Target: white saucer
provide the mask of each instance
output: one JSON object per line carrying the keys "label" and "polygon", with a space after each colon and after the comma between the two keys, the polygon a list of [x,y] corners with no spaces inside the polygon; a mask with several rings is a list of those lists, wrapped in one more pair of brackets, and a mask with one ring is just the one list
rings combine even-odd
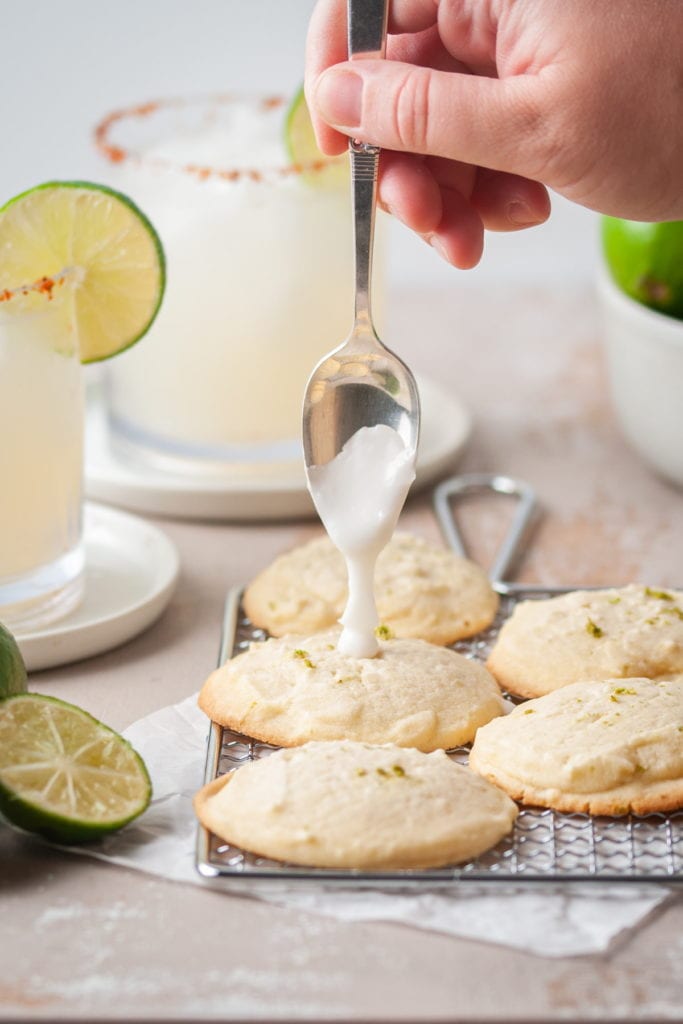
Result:
{"label": "white saucer", "polygon": [[179,571],[179,556],[173,544],[158,528],[124,512],[88,504],[84,514],[85,574],[85,589],[83,601],[72,613],[45,629],[18,636],[17,640],[28,670],[34,671],[73,662],[111,649],[132,638],[153,623],[165,608],[173,592]]}
{"label": "white saucer", "polygon": [[[218,520],[254,520],[261,521],[312,516],[314,511],[306,485],[303,463],[289,463],[268,468],[252,466],[247,473],[231,478],[211,479],[173,474],[124,462],[110,449],[107,423],[101,401],[96,397],[89,402],[87,415],[85,480],[87,497],[150,514]],[[458,399],[427,379],[418,380],[422,406],[422,429],[414,488],[424,487],[453,469],[467,442],[471,429],[471,417]]]}

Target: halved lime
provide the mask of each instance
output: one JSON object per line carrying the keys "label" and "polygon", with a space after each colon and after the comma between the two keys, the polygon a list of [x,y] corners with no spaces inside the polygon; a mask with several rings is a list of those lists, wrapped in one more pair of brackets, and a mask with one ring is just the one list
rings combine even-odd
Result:
{"label": "halved lime", "polygon": [[9,697],[0,703],[0,811],[10,822],[54,841],[70,844],[95,839],[125,825],[144,811],[151,799],[151,782],[142,759],[125,739],[78,707],[55,698],[32,693]]}
{"label": "halved lime", "polygon": [[624,292],[644,305],[679,319],[683,319],[683,221],[659,223],[644,223],[608,217],[602,217],[602,237],[605,260],[615,282]]}
{"label": "halved lime", "polygon": [[285,125],[285,143],[288,155],[293,164],[301,167],[303,176],[307,183],[329,187],[339,188],[347,186],[349,181],[349,164],[347,156],[329,157],[322,153],[318,147],[304,93],[303,85],[293,98],[286,112]]}
{"label": "halved lime", "polygon": [[27,673],[20,650],[12,634],[0,622],[0,699],[8,696],[26,692]]}
{"label": "halved lime", "polygon": [[160,306],[165,286],[165,261],[160,239],[149,220],[129,198],[104,186],[85,182],[49,182],[20,194],[0,209],[0,296],[23,290],[30,296],[34,291],[53,293],[55,283],[71,283],[80,360],[88,363],[108,358],[129,347],[148,330]]}

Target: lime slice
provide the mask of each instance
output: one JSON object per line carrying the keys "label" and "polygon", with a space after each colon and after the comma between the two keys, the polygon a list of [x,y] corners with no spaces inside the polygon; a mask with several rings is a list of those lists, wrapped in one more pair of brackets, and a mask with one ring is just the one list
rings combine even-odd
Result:
{"label": "lime slice", "polygon": [[0,295],[56,293],[55,284],[72,282],[75,321],[81,362],[88,363],[108,358],[129,347],[148,330],[160,306],[165,286],[165,262],[161,243],[151,223],[129,198],[103,186],[84,182],[47,182],[17,196],[0,209]]}
{"label": "lime slice", "polygon": [[285,143],[288,155],[292,163],[302,168],[302,176],[307,183],[325,187],[337,188],[348,187],[349,177],[349,164],[346,155],[339,157],[328,157],[319,150],[302,86],[296,94],[287,109],[285,123]]}
{"label": "lime slice", "polygon": [[25,692],[27,688],[27,675],[23,659],[17,643],[11,633],[0,623],[0,699],[8,696]]}
{"label": "lime slice", "polygon": [[77,843],[97,838],[121,827],[144,811],[151,799],[151,783],[143,761],[126,740],[81,709],[58,699],[32,693],[10,697],[0,703],[0,810],[7,819],[20,827],[61,843]]}
{"label": "lime slice", "polygon": [[683,221],[660,223],[646,223],[602,217],[602,237],[605,260],[615,282],[624,292],[644,305],[679,319],[683,319]]}

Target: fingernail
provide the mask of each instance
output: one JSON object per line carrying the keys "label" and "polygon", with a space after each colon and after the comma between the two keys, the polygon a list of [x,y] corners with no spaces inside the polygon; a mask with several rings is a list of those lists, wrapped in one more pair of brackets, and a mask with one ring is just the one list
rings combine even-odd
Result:
{"label": "fingernail", "polygon": [[512,201],[507,208],[507,215],[510,222],[518,226],[530,226],[539,223],[538,218],[532,214],[530,207],[525,203],[521,201]]}
{"label": "fingernail", "polygon": [[447,263],[449,259],[445,249],[441,243],[434,234],[427,239],[429,243],[432,247]]}
{"label": "fingernail", "polygon": [[318,82],[315,91],[315,102],[323,119],[334,126],[350,128],[360,127],[361,120],[363,79],[357,74],[349,71],[336,70],[332,68],[323,73]]}

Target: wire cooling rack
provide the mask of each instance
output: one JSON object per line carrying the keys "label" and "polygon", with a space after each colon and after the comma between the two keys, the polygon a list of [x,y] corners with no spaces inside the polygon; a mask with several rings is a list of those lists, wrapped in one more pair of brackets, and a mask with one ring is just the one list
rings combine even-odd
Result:
{"label": "wire cooling rack", "polygon": [[[482,856],[451,868],[376,872],[304,868],[256,856],[228,844],[202,827],[198,828],[196,866],[203,876],[236,880],[345,882],[354,886],[394,885],[411,888],[467,882],[585,882],[593,880],[614,881],[683,881],[683,810],[644,816],[601,817],[522,807],[512,832]],[[543,588],[503,582],[520,553],[537,507],[531,489],[507,478],[474,476],[449,480],[435,492],[436,512],[447,540],[459,552],[466,553],[451,508],[452,499],[481,490],[513,496],[519,503],[511,528],[490,573],[500,596],[500,609],[491,627],[475,637],[455,643],[452,648],[465,656],[484,661],[505,621],[520,600],[546,598],[567,592],[568,588]],[[248,762],[266,756],[276,748],[233,732],[213,723],[208,740],[205,783]],[[265,640],[268,634],[253,626],[242,608],[240,589],[228,593],[218,664],[246,649],[252,642]],[[467,764],[469,747],[458,747],[448,753],[458,763]]]}

